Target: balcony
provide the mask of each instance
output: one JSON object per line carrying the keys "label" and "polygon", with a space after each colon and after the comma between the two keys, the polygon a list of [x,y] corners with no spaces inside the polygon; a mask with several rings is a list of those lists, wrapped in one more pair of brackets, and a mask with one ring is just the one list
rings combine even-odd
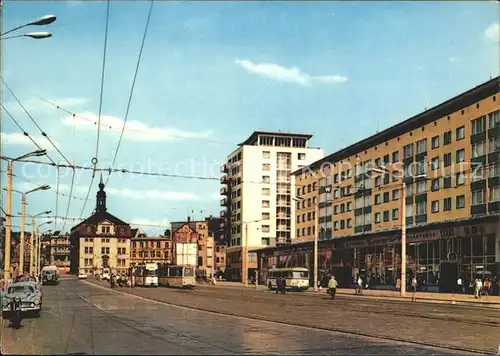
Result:
{"label": "balcony", "polygon": [[221,188],[220,191],[220,195],[228,195],[228,190],[226,186],[225,186]]}
{"label": "balcony", "polygon": [[227,210],[223,210],[221,211],[220,212],[220,216],[221,218],[225,218],[227,214]]}
{"label": "balcony", "polygon": [[225,222],[221,222],[219,226],[220,226],[220,229],[224,229],[226,226]]}
{"label": "balcony", "polygon": [[228,181],[228,177],[227,175],[223,175],[220,179],[221,184],[226,184]]}
{"label": "balcony", "polygon": [[220,172],[223,173],[228,173],[229,169],[229,164],[227,163],[223,163],[225,164],[221,165]]}
{"label": "balcony", "polygon": [[228,199],[226,198],[224,198],[220,200],[220,205],[223,206],[227,206],[228,204]]}

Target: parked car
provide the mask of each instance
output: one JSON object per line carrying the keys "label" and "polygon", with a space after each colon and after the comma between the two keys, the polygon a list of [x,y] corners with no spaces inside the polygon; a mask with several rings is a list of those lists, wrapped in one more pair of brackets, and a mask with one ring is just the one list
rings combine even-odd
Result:
{"label": "parked car", "polygon": [[21,300],[21,312],[25,313],[30,312],[36,315],[34,316],[39,316],[42,309],[42,292],[38,287],[35,282],[30,281],[24,282],[16,282],[11,284],[6,287],[2,301],[2,309],[3,313],[9,312],[10,310],[9,304],[14,298],[19,297]]}
{"label": "parked car", "polygon": [[78,278],[81,279],[87,279],[88,277],[86,273],[82,271],[80,271],[78,275]]}

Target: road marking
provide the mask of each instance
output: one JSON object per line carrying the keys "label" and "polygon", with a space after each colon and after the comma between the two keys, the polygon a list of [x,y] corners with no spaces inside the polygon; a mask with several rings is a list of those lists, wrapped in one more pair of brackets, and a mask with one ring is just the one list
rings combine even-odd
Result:
{"label": "road marking", "polygon": [[[389,337],[382,337],[354,331],[350,331],[338,329],[338,330],[330,328],[314,327],[293,324],[287,322],[271,321],[258,318],[253,318],[205,310],[192,307],[187,307],[173,304],[166,302],[162,302],[144,297],[101,286],[87,281],[82,281],[88,285],[108,291],[111,291],[126,296],[161,305],[179,309],[192,311],[225,317],[254,322],[257,321],[268,324],[292,327],[316,331],[331,333],[344,334],[354,338],[378,340],[378,342],[385,343],[395,342],[404,345],[416,345],[427,348],[431,348],[445,350],[450,350],[473,353],[476,354],[490,354],[489,352],[481,350],[460,348],[461,347],[448,347],[426,342],[411,342]],[[80,295],[80,297],[92,305],[95,305],[90,300]],[[106,311],[96,306],[100,310],[106,313]]]}

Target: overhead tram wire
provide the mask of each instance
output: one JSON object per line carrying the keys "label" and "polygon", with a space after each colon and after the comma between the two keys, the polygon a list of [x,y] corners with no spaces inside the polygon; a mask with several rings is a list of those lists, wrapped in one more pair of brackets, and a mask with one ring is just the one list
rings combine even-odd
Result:
{"label": "overhead tram wire", "polygon": [[[95,120],[79,114],[72,112],[69,110],[50,100],[44,98],[36,94],[31,93],[31,95],[55,108],[56,110],[60,110],[72,116],[73,120],[79,118],[84,120],[95,125],[99,124]],[[214,140],[206,138],[200,137],[193,137],[171,134],[169,132],[168,137],[177,139],[188,140],[202,141],[204,142],[221,144],[232,145],[232,146],[237,145],[237,142],[224,141],[220,140]],[[143,129],[129,127],[125,130],[144,134],[151,134],[151,130]],[[121,130],[123,128],[107,124],[101,123],[100,126],[111,130],[112,129]]]}
{"label": "overhead tram wire", "polygon": [[93,165],[92,175],[91,180],[89,185],[84,203],[80,214],[80,218],[83,214],[88,201],[94,180],[98,162],[99,146],[100,134],[101,122],[102,106],[103,102],[104,82],[106,59],[107,48],[108,34],[109,20],[110,4],[110,0],[107,0],[106,10],[105,25],[104,43],[101,76],[100,94],[99,107],[97,129],[96,147],[95,154],[91,161]]}
{"label": "overhead tram wire", "polygon": [[[23,132],[24,136],[28,137],[32,142],[39,150],[43,150],[43,149],[31,136],[27,131],[25,131],[15,118],[12,115],[5,107],[4,105],[0,103],[0,106],[7,114],[20,130],[21,131]],[[40,163],[47,164],[55,167],[60,166],[47,154],[44,155],[51,161],[51,163],[43,162],[40,161]],[[19,160],[19,162],[20,162],[24,160]]]}
{"label": "overhead tram wire", "polygon": [[154,3],[154,0],[151,0],[148,15],[146,22],[142,40],[141,45],[139,52],[132,84],[128,100],[126,111],[122,128],[116,150],[115,151],[109,173],[106,179],[105,185],[107,185],[111,175],[112,169],[114,167],[119,150],[128,118],[130,108],[134,90],[138,72],[140,65],[143,50],[148,30]]}
{"label": "overhead tram wire", "polygon": [[[41,127],[34,118],[28,111],[10,87],[5,81],[2,76],[0,79],[19,105],[39,130],[42,136],[44,136],[54,148],[69,165],[71,165],[71,163],[61,151],[54,143],[47,134]],[[59,194],[60,173],[59,168],[57,165],[56,180],[56,203],[55,212],[58,216],[59,198]],[[73,177],[70,189],[67,210],[68,211],[71,204],[71,196],[73,191],[75,172],[73,168]],[[54,220],[54,231],[58,230],[57,229],[57,219]]]}

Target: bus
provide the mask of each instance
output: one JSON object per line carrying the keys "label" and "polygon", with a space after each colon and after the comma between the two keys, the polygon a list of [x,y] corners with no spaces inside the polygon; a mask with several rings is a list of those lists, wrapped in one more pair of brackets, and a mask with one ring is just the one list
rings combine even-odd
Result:
{"label": "bus", "polygon": [[283,277],[286,282],[286,289],[292,290],[305,291],[309,288],[309,272],[307,268],[301,267],[279,268],[273,267],[268,270],[268,276],[267,285],[269,290],[275,289],[278,285],[276,283],[277,279]]}
{"label": "bus", "polygon": [[158,265],[155,263],[142,263],[134,267],[133,275],[135,279],[135,286],[142,286],[144,287],[149,286],[158,287]]}
{"label": "bus", "polygon": [[195,267],[162,264],[159,267],[158,273],[160,286],[171,287],[187,288],[192,289],[196,285],[195,274]]}

